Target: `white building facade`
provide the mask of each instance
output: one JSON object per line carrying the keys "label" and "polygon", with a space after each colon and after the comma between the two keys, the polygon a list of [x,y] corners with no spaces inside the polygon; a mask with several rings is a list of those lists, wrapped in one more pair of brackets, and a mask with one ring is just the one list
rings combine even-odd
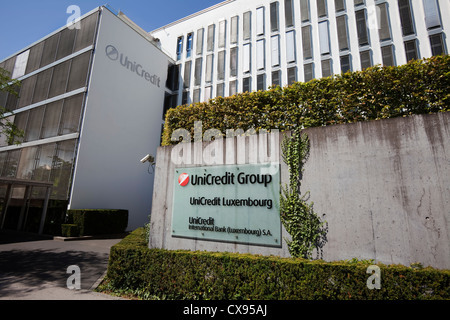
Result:
{"label": "white building facade", "polygon": [[203,101],[219,96],[230,96],[239,92],[265,90],[272,86],[284,86],[296,81],[308,81],[315,78],[326,77],[343,72],[360,70],[374,65],[391,66],[402,65],[413,59],[419,59],[448,53],[448,36],[450,28],[450,2],[446,0],[235,0],[228,0],[158,29],[149,33],[159,39],[163,50],[178,62],[179,81],[175,83],[174,105]]}

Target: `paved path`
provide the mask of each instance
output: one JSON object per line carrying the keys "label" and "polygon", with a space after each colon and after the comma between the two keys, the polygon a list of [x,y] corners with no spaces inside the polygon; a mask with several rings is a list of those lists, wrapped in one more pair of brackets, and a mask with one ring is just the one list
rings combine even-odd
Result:
{"label": "paved path", "polygon": [[[110,248],[121,240],[120,238],[114,239],[98,239],[69,241],[53,240],[53,238],[40,237],[35,235],[13,233],[0,231],[0,300],[117,300],[118,298],[91,291],[96,287],[106,271]],[[72,275],[67,273],[67,268],[72,265],[76,265],[80,268],[81,290],[71,290],[67,288],[67,279]]]}

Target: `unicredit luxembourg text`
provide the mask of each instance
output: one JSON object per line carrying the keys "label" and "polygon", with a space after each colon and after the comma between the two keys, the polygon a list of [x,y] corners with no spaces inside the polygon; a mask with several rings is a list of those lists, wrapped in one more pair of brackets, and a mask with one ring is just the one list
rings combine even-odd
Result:
{"label": "unicredit luxembourg text", "polygon": [[269,210],[273,208],[273,199],[252,199],[249,197],[245,199],[228,199],[224,197],[207,198],[203,197],[190,197],[190,205],[201,206],[224,206],[233,207],[231,206],[240,207],[265,207]]}

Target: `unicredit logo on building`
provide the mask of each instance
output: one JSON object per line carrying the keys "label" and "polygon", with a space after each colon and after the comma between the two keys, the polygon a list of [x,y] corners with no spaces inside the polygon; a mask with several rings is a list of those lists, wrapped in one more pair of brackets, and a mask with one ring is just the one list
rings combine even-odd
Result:
{"label": "unicredit logo on building", "polygon": [[108,45],[105,50],[106,56],[112,61],[119,61],[120,65],[127,69],[131,72],[136,73],[140,77],[145,80],[158,87],[160,87],[161,83],[161,78],[155,74],[152,74],[145,70],[142,65],[134,61],[127,56],[120,52],[116,47],[112,45]]}
{"label": "unicredit logo on building", "polygon": [[189,182],[189,175],[187,173],[183,173],[179,175],[178,181],[179,185],[183,187],[187,185]]}
{"label": "unicredit logo on building", "polygon": [[185,173],[180,174],[178,178],[178,182],[180,186],[184,187],[191,183],[192,186],[203,185],[235,185],[233,184],[250,185],[259,184],[265,187],[272,183],[272,175],[268,174],[247,174],[244,172],[242,172],[237,175],[231,172],[225,172],[225,174],[216,176],[211,174],[197,175],[193,175],[190,178],[189,174]]}

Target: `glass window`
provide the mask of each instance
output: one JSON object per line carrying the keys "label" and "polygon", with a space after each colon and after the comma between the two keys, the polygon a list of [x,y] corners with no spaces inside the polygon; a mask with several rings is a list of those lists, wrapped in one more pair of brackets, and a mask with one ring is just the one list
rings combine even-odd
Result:
{"label": "glass window", "polygon": [[40,145],[38,153],[39,155],[37,159],[36,168],[33,176],[33,180],[46,182],[50,181],[50,175],[54,160],[56,143],[52,143],[50,144]]}
{"label": "glass window", "polygon": [[237,63],[238,57],[237,53],[238,51],[237,47],[235,47],[230,49],[230,76],[235,77],[233,76],[237,76]]}
{"label": "glass window", "polygon": [[35,45],[30,49],[30,53],[26,70],[26,74],[30,73],[38,69],[39,69],[42,56],[44,47],[45,41],[43,41]]}
{"label": "glass window", "polygon": [[31,110],[30,109],[27,125],[25,132],[25,141],[32,141],[37,140],[41,137],[40,136],[45,108],[45,106],[40,106],[42,107],[35,108]]}
{"label": "glass window", "polygon": [[313,63],[309,63],[304,65],[304,76],[305,80],[303,81],[308,82],[315,78],[314,77]]}
{"label": "glass window", "polygon": [[300,4],[301,20],[302,22],[309,21],[310,19],[309,4],[309,0],[300,0]]}
{"label": "glass window", "polygon": [[74,162],[76,146],[77,140],[66,140],[68,141],[59,142],[56,147],[56,156],[54,157],[51,169],[51,176],[50,180],[54,183],[52,190],[52,199],[62,200],[66,200],[68,196],[69,189],[72,178],[72,174]]}
{"label": "glass window", "polygon": [[51,98],[62,94],[66,92],[67,83],[70,65],[71,61],[67,61],[63,63],[55,66],[54,69],[51,83],[49,93],[49,98]]}
{"label": "glass window", "polygon": [[285,23],[286,27],[292,27],[294,24],[293,7],[292,0],[285,0]]}
{"label": "glass window", "polygon": [[230,29],[231,27],[230,43],[232,44],[236,44],[238,41],[238,16],[235,16],[231,18],[231,24]]}
{"label": "glass window", "polygon": [[291,67],[287,69],[288,83],[288,85],[290,85],[297,81],[297,68],[295,67]]}
{"label": "glass window", "polygon": [[412,17],[411,6],[410,0],[398,0],[398,4],[399,8],[400,16],[402,27],[403,36],[408,36],[406,35],[414,34],[414,29]]}
{"label": "glass window", "polygon": [[256,34],[259,35],[263,35],[265,31],[265,24],[264,11],[264,7],[259,7],[261,8],[257,8],[256,13]]}
{"label": "glass window", "polygon": [[23,131],[27,130],[26,129],[28,119],[29,111],[24,111],[26,112],[21,112],[15,115],[14,122],[17,128]]}
{"label": "glass window", "polygon": [[8,151],[8,154],[5,162],[3,168],[2,176],[4,177],[11,178],[15,178],[18,166],[21,153],[22,149],[17,149],[19,150]]}
{"label": "glass window", "polygon": [[362,51],[360,52],[361,66],[362,70],[363,70],[372,66],[371,50],[367,50],[366,51]]}
{"label": "glass window", "polygon": [[368,32],[366,22],[366,17],[365,10],[360,10],[355,12],[356,18],[357,31],[359,44],[360,46],[369,44]]}
{"label": "glass window", "polygon": [[53,70],[53,68],[51,68],[39,73],[37,76],[36,84],[32,101],[32,103],[36,103],[44,100],[47,99],[48,95],[51,78]]}
{"label": "glass window", "polygon": [[190,58],[192,53],[193,39],[193,33],[189,33],[187,36],[186,53],[186,58]]}
{"label": "glass window", "polygon": [[393,46],[392,45],[381,47],[383,65],[386,66],[393,66],[395,65],[393,53]]}
{"label": "glass window", "polygon": [[22,80],[21,85],[20,92],[20,96],[18,104],[18,108],[21,108],[29,105],[32,103],[32,99],[34,91],[36,85],[37,75],[35,75]]}
{"label": "glass window", "polygon": [[182,56],[183,48],[183,37],[178,37],[177,42],[177,52],[176,50],[177,56],[177,60],[180,60]]}
{"label": "glass window", "polygon": [[79,132],[79,127],[84,96],[84,94],[79,94],[68,98],[64,100],[62,115],[59,134],[62,135]]}
{"label": "glass window", "polygon": [[257,70],[261,70],[265,68],[265,41],[263,38],[262,40],[258,40],[256,44],[256,64]]}
{"label": "glass window", "polygon": [[224,97],[225,95],[225,87],[224,83],[219,83],[218,85],[217,83],[216,89],[217,91],[216,96],[219,97]]}
{"label": "glass window", "polygon": [[63,100],[61,100],[48,104],[45,108],[45,112],[42,126],[41,135],[42,139],[53,137],[58,135],[60,122],[61,117],[62,113]]}
{"label": "glass window", "polygon": [[74,43],[75,42],[76,30],[75,28],[71,29],[67,28],[63,30],[62,30],[60,34],[60,39],[57,52],[56,60],[62,59],[63,58],[73,53]]}
{"label": "glass window", "polygon": [[223,48],[225,47],[226,35],[226,20],[223,20],[219,22],[219,33],[218,46],[219,48]]}
{"label": "glass window", "polygon": [[277,35],[271,37],[271,65],[274,66],[279,66],[280,64],[280,54],[279,45],[280,47],[279,35]]}
{"label": "glass window", "polygon": [[202,66],[202,58],[200,57],[195,60],[195,64],[194,81],[194,85],[199,85],[201,84]]}
{"label": "glass window", "polygon": [[40,65],[41,68],[49,64],[54,62],[56,58],[56,53],[60,34],[58,33],[48,38],[44,41],[44,45],[41,62]]}
{"label": "glass window", "polygon": [[22,179],[31,180],[33,177],[34,172],[35,168],[36,158],[38,147],[29,147],[27,148],[23,148],[21,153],[20,160],[18,164],[17,172],[16,177],[18,179]]}
{"label": "glass window", "polygon": [[409,61],[415,59],[419,59],[419,56],[417,48],[416,40],[412,40],[408,41],[405,41],[404,46],[405,44],[405,50],[407,61]]}
{"label": "glass window", "polygon": [[349,49],[348,33],[347,22],[347,16],[343,15],[336,17],[339,48],[340,51]]}
{"label": "glass window", "polygon": [[381,41],[391,39],[390,25],[390,21],[388,16],[388,12],[387,3],[382,3],[377,5],[378,10],[376,10],[378,15],[379,21],[378,31],[379,33],[379,37]]}
{"label": "glass window", "polygon": [[197,89],[194,89],[193,94],[193,103],[197,103],[200,102],[200,96],[201,92],[199,88],[195,88]]}
{"label": "glass window", "polygon": [[302,27],[302,31],[303,49],[303,55],[304,59],[312,58],[312,47],[311,30],[311,26],[310,25]]}
{"label": "glass window", "polygon": [[207,43],[207,50],[209,51],[213,51],[214,49],[214,41],[215,25],[213,24],[209,26],[208,25]]}
{"label": "glass window", "polygon": [[203,47],[204,33],[204,29],[202,28],[197,30],[196,50],[196,54],[199,55],[203,53]]}
{"label": "glass window", "polygon": [[221,51],[218,53],[217,72],[218,72],[217,76],[218,80],[224,80],[225,76],[225,51]]}
{"label": "glass window", "polygon": [[328,21],[324,21],[319,23],[318,28],[319,26],[319,31],[320,49],[321,55],[325,55],[330,53],[330,47],[329,34]]}
{"label": "glass window", "polygon": [[423,4],[427,29],[431,29],[436,28],[441,26],[441,22],[440,18],[439,9],[438,5],[437,0],[423,0]]}
{"label": "glass window", "polygon": [[279,20],[278,9],[278,2],[272,2],[270,5],[270,15],[271,31],[274,32],[279,30],[279,23],[278,18]]}
{"label": "glass window", "polygon": [[364,0],[354,0],[354,4],[355,6],[362,5],[364,4]]}
{"label": "glass window", "polygon": [[73,90],[85,87],[86,86],[87,78],[89,71],[91,53],[92,52],[88,51],[74,58],[72,61],[68,83],[67,92],[73,91]]}
{"label": "glass window", "polygon": [[97,23],[98,13],[94,13],[80,21],[80,28],[77,32],[74,48],[74,53],[89,46],[93,45],[95,37],[96,27],[97,29]]}

